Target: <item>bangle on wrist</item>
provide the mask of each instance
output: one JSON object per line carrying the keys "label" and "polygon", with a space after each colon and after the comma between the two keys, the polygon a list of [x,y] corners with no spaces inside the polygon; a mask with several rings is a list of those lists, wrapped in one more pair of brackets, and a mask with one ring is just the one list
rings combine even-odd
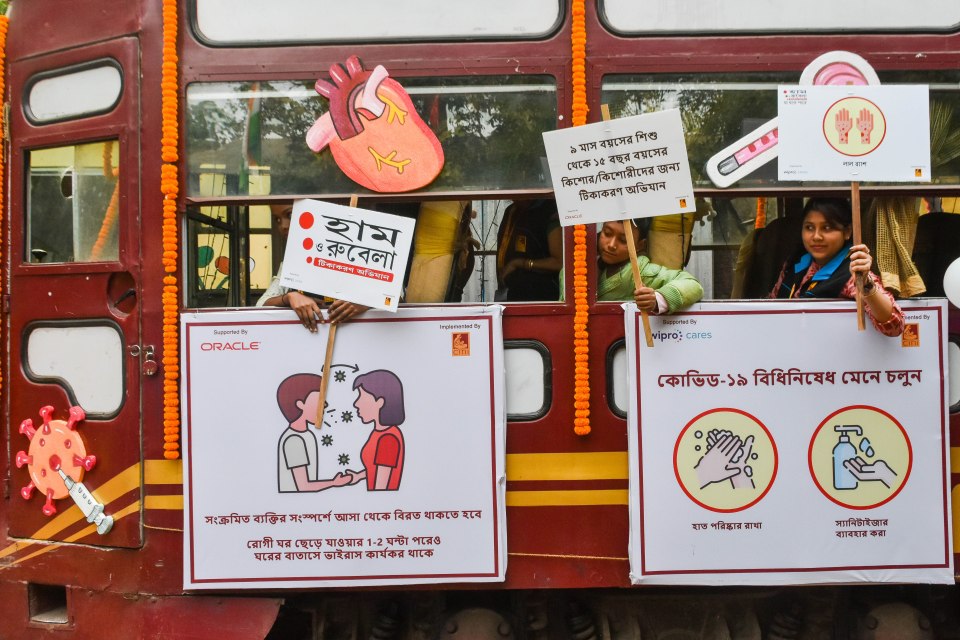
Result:
{"label": "bangle on wrist", "polygon": [[288,306],[288,301],[287,299],[288,293],[285,293],[281,295],[281,304],[284,306]]}

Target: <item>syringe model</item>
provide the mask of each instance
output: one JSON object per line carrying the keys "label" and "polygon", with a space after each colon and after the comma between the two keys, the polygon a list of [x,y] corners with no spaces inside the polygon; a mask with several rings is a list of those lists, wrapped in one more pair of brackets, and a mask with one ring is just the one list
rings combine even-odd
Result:
{"label": "syringe model", "polygon": [[104,507],[94,499],[83,483],[75,481],[62,470],[58,469],[59,474],[63,480],[71,497],[86,517],[87,522],[95,524],[100,535],[104,535],[111,530],[114,521],[112,516],[103,514]]}

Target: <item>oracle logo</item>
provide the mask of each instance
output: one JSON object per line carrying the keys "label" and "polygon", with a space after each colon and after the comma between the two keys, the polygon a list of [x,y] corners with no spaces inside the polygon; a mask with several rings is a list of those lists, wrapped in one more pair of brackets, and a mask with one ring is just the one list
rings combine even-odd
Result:
{"label": "oracle logo", "polygon": [[257,341],[247,342],[238,341],[236,342],[204,342],[200,344],[201,351],[253,351],[260,350],[261,342]]}

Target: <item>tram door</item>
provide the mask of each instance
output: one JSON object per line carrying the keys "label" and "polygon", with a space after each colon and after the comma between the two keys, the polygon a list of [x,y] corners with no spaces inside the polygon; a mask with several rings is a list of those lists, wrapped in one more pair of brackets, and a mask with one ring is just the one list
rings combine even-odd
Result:
{"label": "tram door", "polygon": [[[141,545],[141,378],[155,348],[141,343],[140,193],[139,188],[140,153],[138,41],[134,38],[123,38],[11,63],[9,241],[3,253],[9,267],[9,350],[3,391],[7,398],[10,457],[10,536],[133,548]],[[91,525],[68,493],[61,471],[84,486],[114,519],[111,530],[102,533],[92,530],[105,521],[94,512]],[[71,430],[55,421],[69,422],[69,409],[79,405],[87,416]],[[23,420],[31,418],[33,426],[21,430]],[[41,416],[44,406],[52,407],[52,415]]]}

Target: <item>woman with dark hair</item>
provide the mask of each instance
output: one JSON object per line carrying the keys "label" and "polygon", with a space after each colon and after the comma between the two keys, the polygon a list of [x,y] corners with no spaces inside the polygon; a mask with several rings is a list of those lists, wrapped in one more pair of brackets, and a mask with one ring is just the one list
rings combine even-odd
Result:
{"label": "woman with dark hair", "polygon": [[[597,238],[597,249],[599,265],[599,278],[596,297],[601,301],[620,301],[633,299],[641,310],[656,314],[672,313],[685,308],[699,301],[704,293],[702,287],[693,275],[683,270],[670,269],[651,262],[646,256],[637,256],[643,285],[637,289],[634,284],[624,224],[619,221],[608,221],[603,224]],[[630,223],[630,231],[633,235],[637,252],[641,252],[645,247],[649,219],[639,219]]]}
{"label": "woman with dark hair", "polygon": [[361,450],[361,459],[364,469],[358,472],[347,471],[351,478],[350,485],[365,479],[369,491],[394,491],[399,489],[404,463],[404,439],[399,427],[405,420],[402,383],[396,375],[386,370],[376,370],[359,376],[354,380],[353,387],[358,393],[354,405],[363,424],[374,424],[371,434]]}
{"label": "woman with dark hair", "polygon": [[852,215],[850,205],[845,199],[813,198],[805,204],[801,235],[802,247],[784,265],[779,278],[770,294],[770,298],[841,298],[854,299],[856,294],[855,278],[858,273],[865,276],[864,293],[865,309],[874,327],[886,336],[899,336],[903,330],[903,314],[890,293],[883,288],[875,274],[871,273],[872,259],[868,248],[865,244],[852,245]]}

